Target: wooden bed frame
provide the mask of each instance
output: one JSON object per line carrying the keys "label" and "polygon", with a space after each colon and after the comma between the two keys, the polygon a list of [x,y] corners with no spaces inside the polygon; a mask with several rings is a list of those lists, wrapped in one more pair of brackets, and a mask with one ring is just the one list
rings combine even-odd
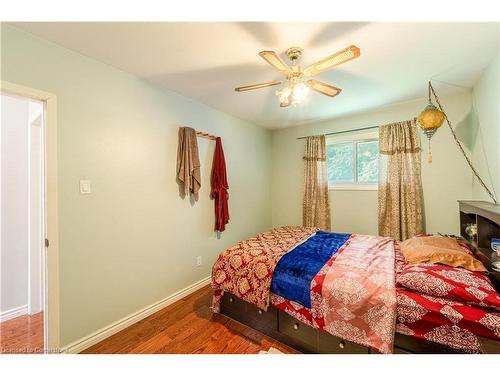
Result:
{"label": "wooden bed frame", "polygon": [[[326,332],[317,329],[296,319],[287,313],[270,305],[267,311],[263,311],[256,306],[244,301],[229,293],[225,293],[221,302],[221,314],[226,316],[255,329],[289,346],[305,353],[369,354],[378,352],[367,347],[341,339]],[[492,254],[489,241],[490,237],[500,237],[500,205],[494,205],[486,202],[468,201],[459,201],[461,233],[465,238],[465,226],[470,223],[476,223],[478,227],[478,238],[470,242],[476,254],[490,271],[490,277],[499,290],[500,273],[491,269]],[[394,353],[401,354],[432,353],[461,353],[446,346],[417,338],[396,333],[394,344]],[[483,353],[500,353],[500,342],[484,338],[480,338]]]}
{"label": "wooden bed frame", "polygon": [[[256,306],[240,299],[229,293],[225,293],[221,302],[221,314],[259,331],[293,348],[305,353],[340,354],[374,354],[379,352],[367,347],[341,339],[326,332],[315,328],[296,319],[287,313],[270,305],[267,311],[263,311]],[[401,354],[430,353],[461,353],[448,347],[435,343],[396,333],[394,353]]]}

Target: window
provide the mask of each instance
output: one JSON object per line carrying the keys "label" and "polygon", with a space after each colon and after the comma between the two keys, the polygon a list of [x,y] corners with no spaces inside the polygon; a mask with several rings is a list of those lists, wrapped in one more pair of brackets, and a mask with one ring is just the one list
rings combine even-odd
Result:
{"label": "window", "polygon": [[328,179],[330,188],[335,189],[360,189],[376,189],[378,185],[378,167],[379,145],[378,140],[374,134],[367,135],[363,134],[349,137],[332,137],[327,140],[327,157]]}

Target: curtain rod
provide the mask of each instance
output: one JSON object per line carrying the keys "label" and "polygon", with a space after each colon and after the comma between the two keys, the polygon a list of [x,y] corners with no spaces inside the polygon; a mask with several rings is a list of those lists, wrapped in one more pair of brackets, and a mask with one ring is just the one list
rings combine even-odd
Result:
{"label": "curtain rod", "polygon": [[[362,128],[347,130],[332,132],[324,134],[322,134],[326,136],[330,135],[334,135],[338,134],[347,133],[364,130],[379,128],[378,124],[377,126],[366,127]],[[304,136],[302,137],[295,138],[298,140],[307,138],[310,136]]]}

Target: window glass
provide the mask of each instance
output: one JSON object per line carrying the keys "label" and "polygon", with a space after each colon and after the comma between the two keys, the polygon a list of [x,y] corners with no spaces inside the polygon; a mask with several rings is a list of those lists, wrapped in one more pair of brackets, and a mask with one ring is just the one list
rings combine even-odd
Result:
{"label": "window glass", "polygon": [[370,138],[361,138],[352,140],[338,141],[330,141],[327,145],[327,164],[329,185],[342,187],[358,185],[362,186],[371,185],[376,185],[378,181],[379,146],[378,139]]}
{"label": "window glass", "polygon": [[354,165],[353,160],[354,146],[354,142],[345,142],[341,143],[328,144],[327,148],[327,156],[328,176],[329,184],[354,182],[354,171],[353,169]]}
{"label": "window glass", "polygon": [[367,142],[357,142],[357,153],[356,157],[357,163],[356,170],[357,168],[357,182],[364,183],[376,183],[378,180],[378,141],[371,141]]}

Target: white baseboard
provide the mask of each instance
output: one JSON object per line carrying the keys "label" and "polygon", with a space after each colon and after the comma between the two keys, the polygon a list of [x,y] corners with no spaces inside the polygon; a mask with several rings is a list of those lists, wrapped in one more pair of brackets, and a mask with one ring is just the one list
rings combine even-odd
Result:
{"label": "white baseboard", "polygon": [[182,298],[209,284],[211,277],[209,276],[198,281],[183,289],[176,292],[171,295],[144,308],[121,319],[93,333],[66,346],[61,349],[61,353],[76,354],[124,329],[137,322],[168,306]]}
{"label": "white baseboard", "polygon": [[23,315],[27,315],[28,313],[28,305],[18,307],[0,313],[0,322],[3,322]]}

